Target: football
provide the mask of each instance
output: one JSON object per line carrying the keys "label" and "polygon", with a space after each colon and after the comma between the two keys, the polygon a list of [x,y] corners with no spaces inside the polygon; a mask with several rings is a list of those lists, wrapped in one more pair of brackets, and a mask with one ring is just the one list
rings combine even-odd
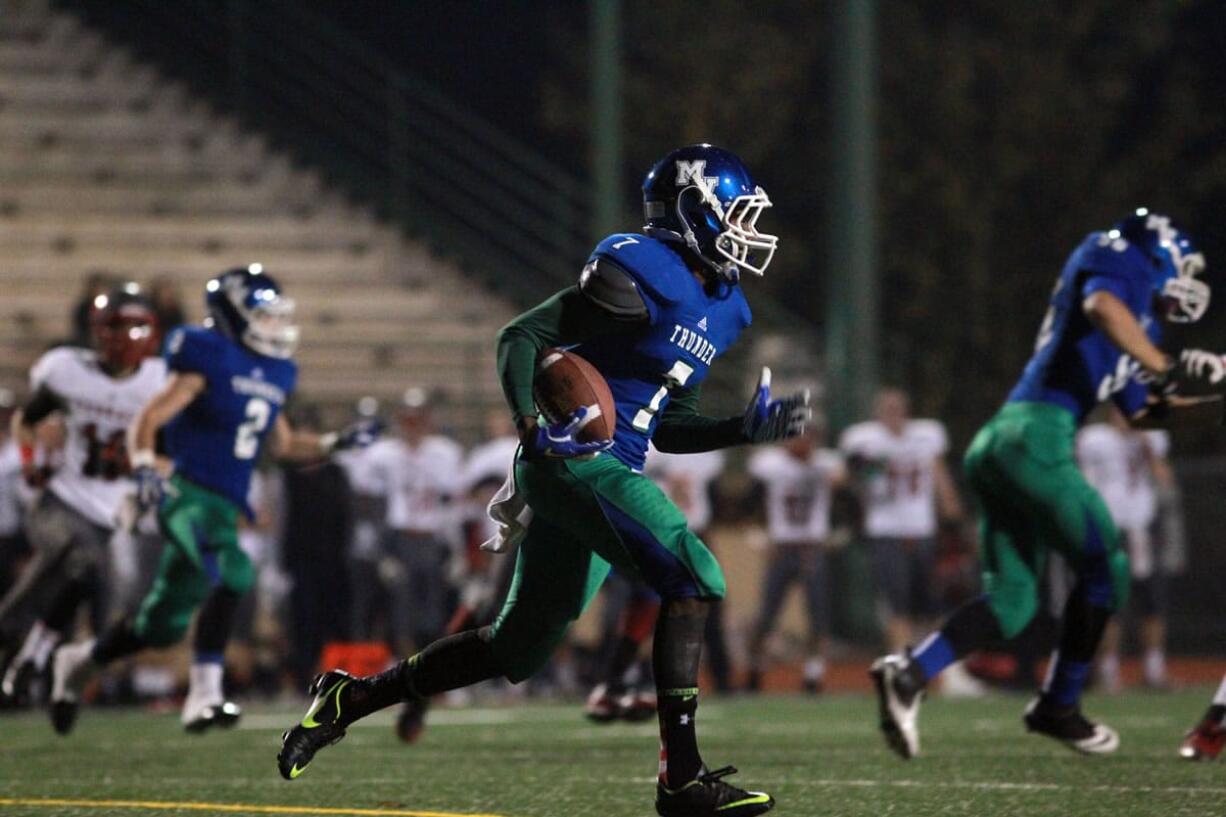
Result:
{"label": "football", "polygon": [[552,423],[564,419],[581,406],[589,408],[588,420],[575,437],[582,442],[606,441],[613,438],[616,424],[616,408],[610,389],[604,378],[593,365],[575,353],[557,348],[549,348],[540,354],[534,380],[534,394],[537,406],[548,421]]}

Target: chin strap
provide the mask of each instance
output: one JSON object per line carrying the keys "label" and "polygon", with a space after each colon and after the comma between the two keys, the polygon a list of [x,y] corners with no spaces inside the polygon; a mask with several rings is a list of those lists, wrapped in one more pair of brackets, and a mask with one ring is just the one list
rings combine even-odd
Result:
{"label": "chin strap", "polygon": [[683,242],[693,255],[725,281],[734,285],[739,283],[740,269],[736,264],[730,261],[722,263],[710,259],[703,254],[696,236],[682,210],[681,203],[685,193],[694,190],[701,195],[701,191],[692,185],[678,193],[676,204],[676,214],[678,223],[682,226],[684,232],[680,234],[674,231],[648,225],[644,227],[645,234],[664,240],[679,241]]}

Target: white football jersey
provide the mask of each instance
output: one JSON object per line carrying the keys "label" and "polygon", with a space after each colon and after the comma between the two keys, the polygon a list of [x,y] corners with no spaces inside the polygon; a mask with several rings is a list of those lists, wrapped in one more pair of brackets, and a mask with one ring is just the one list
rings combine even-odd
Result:
{"label": "white football jersey", "polygon": [[781,447],[772,447],[755,451],[749,462],[749,474],[765,485],[768,535],[774,544],[819,543],[825,540],[830,530],[832,485],[843,474],[843,459],[836,451],[818,448],[806,459],[799,459]]}
{"label": "white football jersey", "polygon": [[390,490],[388,498],[388,524],[392,529],[426,531],[442,536],[448,534],[458,519],[447,499],[461,488],[463,449],[457,442],[441,435],[426,436],[416,447],[411,447],[402,439],[393,439],[387,453],[390,478]]}
{"label": "white football jersey", "polygon": [[124,379],[114,379],[102,371],[92,350],[62,346],[45,353],[30,370],[30,385],[33,392],[46,388],[61,399],[66,409],[65,423],[67,432],[63,462],[48,484],[48,489],[95,524],[113,528],[123,497],[134,490],[128,473],[126,432],[140,410],[167,382],[167,367],[161,358],[146,358],[136,372]]}
{"label": "white football jersey", "polygon": [[725,459],[722,450],[684,454],[673,454],[661,452],[651,446],[647,455],[644,472],[658,484],[686,516],[687,524],[691,530],[701,532],[710,525],[713,513],[710,497],[710,485],[723,471]]}
{"label": "white football jersey", "polygon": [[870,537],[927,538],[935,535],[937,526],[934,461],[946,453],[948,446],[947,435],[942,424],[936,420],[916,419],[908,421],[900,435],[892,434],[881,422],[869,421],[856,424],[845,430],[840,441],[840,449],[847,458],[860,457],[876,464],[866,479],[865,533]]}
{"label": "white football jersey", "polygon": [[1105,423],[1096,423],[1084,427],[1078,433],[1076,443],[1077,459],[1086,478],[1104,499],[1116,524],[1123,530],[1147,529],[1154,521],[1159,507],[1156,488],[1148,457],[1149,451],[1163,458],[1169,449],[1169,436],[1163,431],[1127,432]]}
{"label": "white football jersey", "polygon": [[465,462],[461,488],[466,492],[470,491],[477,485],[485,481],[496,481],[500,483],[506,479],[519,445],[519,439],[513,435],[496,438],[475,447],[469,454]]}
{"label": "white football jersey", "polygon": [[349,449],[337,453],[334,458],[345,472],[350,487],[355,494],[374,497],[388,497],[391,485],[391,468],[396,455],[396,448],[398,441],[392,438],[380,438],[367,447]]}

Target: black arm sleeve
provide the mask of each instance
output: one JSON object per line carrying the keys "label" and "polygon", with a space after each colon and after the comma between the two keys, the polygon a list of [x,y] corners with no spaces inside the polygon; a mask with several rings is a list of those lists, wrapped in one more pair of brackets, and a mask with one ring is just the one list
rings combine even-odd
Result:
{"label": "black arm sleeve", "polygon": [[67,410],[67,405],[61,397],[50,390],[47,386],[43,385],[27,402],[22,411],[22,424],[27,427],[34,426],[51,414],[57,411],[63,411]]}
{"label": "black arm sleeve", "polygon": [[602,335],[632,332],[638,329],[639,323],[618,318],[583,295],[576,285],[557,293],[537,306],[517,317],[500,330],[497,340],[497,367],[504,394],[516,418],[534,416],[536,412],[532,391],[537,356],[541,350],[552,346],[576,344]]}
{"label": "black arm sleeve", "polygon": [[676,389],[671,395],[669,403],[659,420],[652,441],[657,449],[666,453],[694,453],[736,446],[747,442],[743,432],[743,418],[739,416],[717,418],[703,415],[698,412],[699,386]]}

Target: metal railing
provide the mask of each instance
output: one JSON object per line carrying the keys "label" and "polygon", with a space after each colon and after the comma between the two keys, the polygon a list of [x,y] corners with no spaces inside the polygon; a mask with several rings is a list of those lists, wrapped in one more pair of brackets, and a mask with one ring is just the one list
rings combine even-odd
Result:
{"label": "metal railing", "polygon": [[453,256],[505,295],[530,300],[573,280],[590,247],[591,206],[586,189],[576,176],[543,157],[539,150],[514,138],[454,103],[447,95],[405,71],[314,12],[283,0],[134,0],[120,4],[65,0],[61,4],[144,54],[250,126],[273,137],[414,236]]}

